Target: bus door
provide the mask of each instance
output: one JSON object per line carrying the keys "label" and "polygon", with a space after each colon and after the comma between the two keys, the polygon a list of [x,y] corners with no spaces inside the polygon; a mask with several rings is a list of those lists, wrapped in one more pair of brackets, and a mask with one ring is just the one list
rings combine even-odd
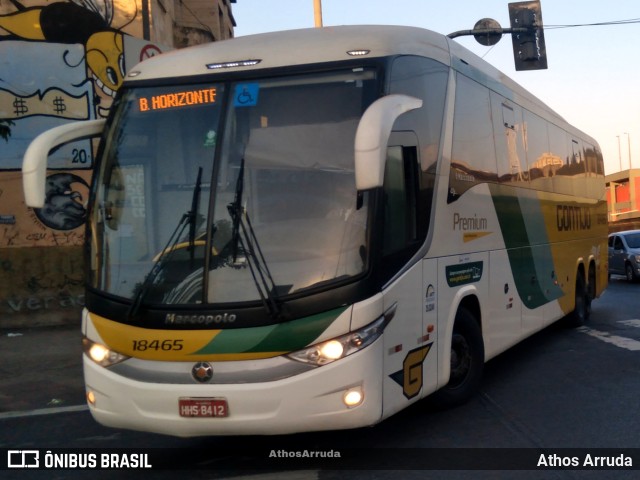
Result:
{"label": "bus door", "polygon": [[[433,391],[437,380],[437,353],[433,347],[434,333],[428,334],[423,323],[426,289],[423,280],[423,262],[417,261],[407,268],[407,264],[420,248],[424,239],[419,232],[418,223],[419,182],[418,177],[420,170],[416,136],[411,132],[395,132],[390,136],[384,179],[384,201],[383,268],[385,276],[390,282],[383,292],[384,310],[396,306],[395,316],[384,332],[384,390],[383,394],[384,416],[388,415],[421,398],[426,390]],[[435,302],[430,314],[435,317]],[[435,275],[435,265],[428,270]]]}

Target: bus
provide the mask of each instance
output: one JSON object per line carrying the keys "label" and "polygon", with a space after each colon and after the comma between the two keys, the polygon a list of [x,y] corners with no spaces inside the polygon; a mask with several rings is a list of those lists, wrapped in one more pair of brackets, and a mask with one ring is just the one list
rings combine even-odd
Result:
{"label": "bus", "polygon": [[598,144],[498,70],[447,37],[421,28],[394,26],[343,26],[277,32],[241,37],[166,53],[146,60],[129,71],[107,119],[73,123],[42,133],[26,150],[23,167],[26,204],[38,208],[45,202],[46,155],[59,144],[99,136],[86,231],[86,303],[82,314],[83,364],[88,406],[95,420],[106,426],[180,436],[270,434],[345,429],[373,425],[427,396],[442,406],[464,404],[479,388],[485,362],[558,319],[577,326],[588,320],[592,302],[607,287],[607,217],[602,156]]}

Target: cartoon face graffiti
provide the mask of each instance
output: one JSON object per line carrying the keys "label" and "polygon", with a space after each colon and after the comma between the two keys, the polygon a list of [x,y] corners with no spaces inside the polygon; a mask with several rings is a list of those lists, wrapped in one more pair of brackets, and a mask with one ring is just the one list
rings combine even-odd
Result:
{"label": "cartoon face graffiti", "polygon": [[62,1],[34,7],[25,7],[17,0],[8,0],[16,7],[16,12],[0,16],[0,27],[9,34],[0,34],[0,38],[51,42],[66,44],[81,44],[85,45],[87,65],[93,74],[94,81],[107,96],[112,97],[122,82],[125,74],[124,67],[123,34],[117,29],[111,27],[113,16],[113,0],[82,0]]}
{"label": "cartoon face graffiti", "polygon": [[86,43],[86,60],[93,73],[93,78],[98,87],[108,96],[114,97],[117,89],[121,84],[125,75],[124,60],[123,35],[115,32],[108,31],[106,32],[99,32],[91,36]]}
{"label": "cartoon face graffiti", "polygon": [[88,195],[89,187],[87,183],[80,177],[76,175],[68,173],[56,173],[48,177],[46,184],[45,203],[43,207],[39,209],[34,209],[36,216],[42,223],[50,228],[58,230],[71,230],[80,226],[85,222],[87,213],[84,202]]}

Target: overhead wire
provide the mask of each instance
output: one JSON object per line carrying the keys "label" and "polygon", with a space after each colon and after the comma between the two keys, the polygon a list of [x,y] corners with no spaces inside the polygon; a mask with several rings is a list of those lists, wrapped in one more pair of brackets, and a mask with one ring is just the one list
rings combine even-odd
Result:
{"label": "overhead wire", "polygon": [[628,24],[640,23],[640,18],[636,18],[634,19],[630,19],[613,21],[590,23],[576,24],[554,25],[545,25],[542,27],[546,30],[555,29],[571,28],[578,27],[601,26],[623,25]]}

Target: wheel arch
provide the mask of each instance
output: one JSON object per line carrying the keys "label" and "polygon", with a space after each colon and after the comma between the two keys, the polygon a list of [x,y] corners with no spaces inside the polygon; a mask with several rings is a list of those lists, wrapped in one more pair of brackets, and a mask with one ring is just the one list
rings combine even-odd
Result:
{"label": "wheel arch", "polygon": [[[478,293],[472,285],[458,291],[454,297],[448,316],[445,340],[440,344],[441,360],[438,378],[438,388],[430,397],[430,402],[437,407],[447,407],[460,405],[464,403],[477,393],[481,382],[484,365],[486,361],[485,342],[482,327],[482,309]],[[454,348],[456,352],[455,362],[452,362]],[[452,363],[456,364],[456,369],[452,371]],[[454,329],[459,333],[454,335]]]}
{"label": "wheel arch", "polygon": [[[591,308],[591,298],[590,294],[592,286],[589,283],[589,278],[585,266],[584,258],[580,258],[577,265],[575,277],[571,283],[572,287],[571,291],[572,295],[573,303],[571,311],[562,319],[565,326],[571,328],[575,328],[584,325],[590,316]],[[588,270],[591,275],[591,266],[589,265]]]}
{"label": "wheel arch", "polygon": [[586,278],[587,284],[587,288],[591,299],[595,299],[598,295],[598,287],[596,259],[593,256],[589,259],[588,274]]}
{"label": "wheel arch", "polygon": [[439,339],[440,350],[440,355],[438,379],[438,388],[444,387],[448,384],[450,376],[450,371],[451,353],[450,346],[452,342],[454,324],[457,313],[460,308],[466,309],[475,319],[483,335],[483,343],[484,341],[484,334],[482,322],[482,311],[478,293],[473,286],[468,286],[460,289],[454,297],[448,312],[444,338]]}

